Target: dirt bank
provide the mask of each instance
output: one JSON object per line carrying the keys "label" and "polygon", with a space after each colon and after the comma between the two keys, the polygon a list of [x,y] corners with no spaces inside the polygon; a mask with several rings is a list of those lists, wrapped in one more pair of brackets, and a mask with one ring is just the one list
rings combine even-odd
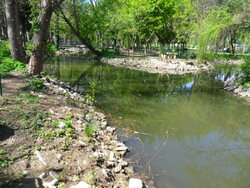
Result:
{"label": "dirt bank", "polygon": [[108,122],[104,114],[97,112],[93,105],[79,94],[72,91],[70,87],[66,84],[47,77],[43,79],[47,88],[41,92],[34,92],[26,84],[30,82],[30,78],[25,78],[22,73],[14,73],[2,80],[3,86],[3,97],[1,97],[0,110],[0,164],[1,168],[0,173],[0,187],[66,187],[133,187],[137,186],[142,187],[141,180],[132,178],[135,174],[128,161],[123,158],[129,148],[119,141],[116,133],[116,129],[108,126]]}
{"label": "dirt bank", "polygon": [[119,58],[102,58],[101,61],[108,64],[121,67],[132,69],[149,72],[151,73],[170,74],[181,74],[192,73],[196,73],[204,71],[207,71],[214,67],[211,65],[197,64],[195,60],[184,60],[180,59],[166,60],[161,60],[160,58],[156,57],[134,57],[136,58],[128,57],[121,57]]}

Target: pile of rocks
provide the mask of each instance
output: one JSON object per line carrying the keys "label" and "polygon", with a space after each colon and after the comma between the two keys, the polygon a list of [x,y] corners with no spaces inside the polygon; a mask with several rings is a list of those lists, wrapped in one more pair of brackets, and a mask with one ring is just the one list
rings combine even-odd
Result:
{"label": "pile of rocks", "polygon": [[56,52],[55,55],[66,55],[64,54],[71,55],[81,53],[86,53],[88,51],[87,48],[83,47],[72,47],[70,48],[62,49]]}
{"label": "pile of rocks", "polygon": [[[76,147],[81,148],[89,157],[94,165],[91,167],[95,174],[97,178],[96,180],[101,187],[118,187],[141,188],[145,186],[140,179],[133,178],[135,175],[133,168],[124,158],[125,155],[129,150],[127,146],[118,140],[115,128],[108,126],[108,122],[104,114],[96,111],[93,105],[78,93],[71,88],[68,83],[61,82],[51,78],[44,77],[42,78],[45,82],[45,85],[50,88],[52,92],[65,96],[70,100],[74,100],[76,105],[81,108],[84,108],[86,113],[79,115],[77,122],[73,124],[75,130],[79,132],[79,136],[83,132],[87,124],[95,125],[96,129],[90,144],[87,143],[80,140],[76,143],[75,142]],[[54,178],[50,181],[46,181],[42,174],[41,178],[47,187],[53,187],[56,183],[58,179]],[[77,184],[70,187],[75,188],[87,188],[91,186],[83,181],[81,181]],[[69,111],[71,109],[66,109]]]}
{"label": "pile of rocks", "polygon": [[197,73],[203,71],[207,71],[214,67],[211,65],[203,65],[205,64],[200,65],[195,62],[196,61],[186,60],[175,59],[171,60],[160,60],[159,58],[153,57],[147,57],[143,58],[115,58],[111,59],[107,58],[101,58],[102,62],[112,65],[127,68],[153,73],[168,74],[180,74],[193,73]]}
{"label": "pile of rocks", "polygon": [[244,61],[242,60],[217,60],[212,63],[217,64],[234,64],[238,65],[244,63]]}
{"label": "pile of rocks", "polygon": [[240,75],[230,80],[225,81],[224,84],[224,89],[229,92],[231,92],[235,95],[245,99],[248,101],[250,101],[250,88],[245,88],[241,85],[238,82],[237,84],[237,80],[238,80],[244,76],[242,75]]}

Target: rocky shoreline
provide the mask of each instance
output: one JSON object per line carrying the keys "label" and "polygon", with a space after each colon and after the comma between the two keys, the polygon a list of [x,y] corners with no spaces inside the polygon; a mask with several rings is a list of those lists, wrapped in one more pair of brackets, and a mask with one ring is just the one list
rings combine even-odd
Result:
{"label": "rocky shoreline", "polygon": [[242,60],[216,60],[212,63],[217,64],[232,64],[239,65],[245,62]]}
{"label": "rocky shoreline", "polygon": [[[118,140],[116,129],[108,125],[108,121],[103,113],[97,112],[93,105],[82,96],[76,92],[66,83],[45,76],[41,78],[48,89],[46,92],[38,93],[31,92],[31,95],[38,98],[43,105],[34,106],[33,108],[46,108],[48,112],[43,113],[49,115],[40,120],[43,125],[40,126],[38,122],[31,128],[26,125],[23,129],[30,133],[28,136],[21,131],[7,139],[0,142],[0,145],[4,152],[6,160],[13,159],[1,173],[12,174],[17,177],[22,173],[21,179],[16,187],[22,186],[31,187],[45,187],[50,188],[63,187],[80,188],[101,187],[126,188],[124,187],[135,188],[139,188],[146,187],[142,180],[137,178],[132,167],[124,157],[129,150],[127,146]],[[9,109],[13,114],[10,102],[8,100],[1,107],[6,113]],[[0,186],[5,184],[8,179],[5,181],[0,181]],[[22,146],[22,151],[16,149]],[[27,182],[28,180],[33,181],[33,183]],[[0,175],[0,178],[7,178]],[[52,107],[47,109],[48,105]],[[7,118],[10,115],[5,114]],[[56,104],[52,105],[52,101]]]}
{"label": "rocky shoreline", "polygon": [[249,103],[250,101],[250,88],[245,88],[241,85],[238,82],[237,84],[237,80],[243,77],[242,73],[241,75],[238,76],[232,79],[228,80],[224,82],[224,90],[228,92],[233,93],[234,95],[244,99],[248,101]]}
{"label": "rocky shoreline", "polygon": [[197,64],[196,60],[191,60],[171,59],[161,60],[160,58],[156,57],[134,57],[136,58],[128,57],[125,57],[121,58],[102,58],[101,61],[108,64],[116,66],[121,67],[132,69],[149,72],[150,73],[171,74],[178,74],[197,73],[207,71],[213,68],[213,66],[209,64],[208,65],[202,64]]}

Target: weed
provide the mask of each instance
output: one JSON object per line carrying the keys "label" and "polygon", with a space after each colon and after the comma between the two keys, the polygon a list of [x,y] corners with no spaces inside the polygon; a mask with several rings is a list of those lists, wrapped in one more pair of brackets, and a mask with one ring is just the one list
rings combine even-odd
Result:
{"label": "weed", "polygon": [[47,88],[44,84],[43,80],[35,78],[34,78],[31,80],[30,81],[28,85],[28,88],[32,91],[36,92],[40,92],[47,89]]}
{"label": "weed", "polygon": [[91,82],[90,84],[91,92],[86,94],[85,97],[88,102],[94,103],[95,101],[95,93],[96,83],[95,82]]}
{"label": "weed", "polygon": [[59,182],[58,187],[61,188],[65,188],[66,186],[65,182]]}
{"label": "weed", "polygon": [[0,150],[0,167],[4,167],[3,168],[8,166],[13,163],[14,163],[14,158],[8,158],[7,153],[5,150],[1,149]]}
{"label": "weed", "polygon": [[89,171],[87,175],[84,177],[84,181],[85,181],[89,184],[93,186],[95,183],[95,175],[93,171]]}
{"label": "weed", "polygon": [[96,128],[92,125],[90,124],[86,126],[85,131],[86,136],[90,138],[91,139],[93,139],[93,136],[96,131]]}
{"label": "weed", "polygon": [[39,99],[38,97],[31,95],[32,94],[23,93],[16,97],[12,97],[10,100],[10,101],[15,102],[22,102],[26,104],[37,103]]}

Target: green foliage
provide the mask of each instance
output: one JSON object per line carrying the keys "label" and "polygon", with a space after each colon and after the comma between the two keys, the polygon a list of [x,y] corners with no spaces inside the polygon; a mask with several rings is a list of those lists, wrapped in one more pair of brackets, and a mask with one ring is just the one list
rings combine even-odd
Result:
{"label": "green foliage", "polygon": [[18,102],[22,102],[26,104],[28,104],[37,103],[39,99],[37,99],[39,98],[30,94],[24,93],[22,94],[21,94],[17,96],[10,98],[10,101],[17,103]]}
{"label": "green foliage", "polygon": [[31,80],[30,81],[28,85],[28,88],[32,91],[36,92],[40,92],[47,89],[48,88],[44,85],[44,81],[40,79],[34,78]]}
{"label": "green foliage", "polygon": [[200,61],[205,60],[213,60],[214,58],[214,52],[216,49],[216,45],[222,36],[221,35],[225,27],[226,27],[232,23],[232,17],[227,11],[227,9],[221,8],[217,8],[212,10],[208,11],[206,17],[203,19],[198,23],[196,23],[195,28],[196,35],[198,35],[198,49],[197,56]]}
{"label": "green foliage", "polygon": [[25,53],[29,56],[33,55],[32,54],[32,52],[34,48],[32,41],[27,41],[26,44],[25,49]]}
{"label": "green foliage", "polygon": [[13,58],[5,57],[0,57],[0,75],[3,76],[12,71],[24,71],[25,69],[25,64],[22,64],[24,63],[11,59]]}
{"label": "green foliage", "polygon": [[10,57],[11,53],[9,47],[9,42],[7,41],[1,41],[0,44],[0,57]]}
{"label": "green foliage", "polygon": [[103,57],[114,58],[120,55],[120,53],[116,51],[112,50],[105,50],[107,51],[103,51],[102,54]]}
{"label": "green foliage", "polygon": [[9,158],[6,151],[2,149],[0,149],[0,167],[3,168],[7,167],[8,166],[13,163],[14,163],[14,158]]}
{"label": "green foliage", "polygon": [[96,83],[95,82],[91,82],[90,84],[91,92],[86,94],[85,97],[88,102],[93,103],[95,102],[95,94],[96,90],[95,92],[96,87]]}
{"label": "green foliage", "polygon": [[250,58],[248,55],[245,59],[245,63],[241,65],[241,69],[244,74],[244,77],[239,80],[240,84],[244,86],[243,87],[247,88],[250,87]]}
{"label": "green foliage", "polygon": [[55,46],[53,43],[50,43],[46,45],[46,49],[45,50],[46,54],[52,54],[56,52],[57,50],[56,44]]}
{"label": "green foliage", "polygon": [[89,137],[89,139],[92,139],[95,132],[96,132],[96,127],[95,129],[94,125],[88,124],[85,129],[86,130],[84,130],[87,137]]}

